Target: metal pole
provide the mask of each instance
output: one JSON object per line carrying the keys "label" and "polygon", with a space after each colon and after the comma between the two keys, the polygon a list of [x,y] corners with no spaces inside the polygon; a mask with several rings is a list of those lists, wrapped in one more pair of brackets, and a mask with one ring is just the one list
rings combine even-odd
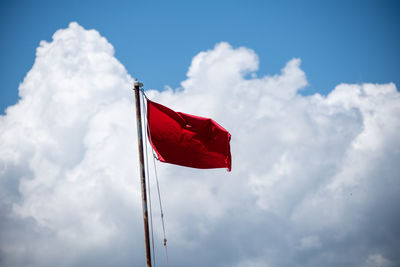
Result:
{"label": "metal pole", "polygon": [[135,80],[134,85],[136,108],[137,131],[138,135],[138,148],[139,152],[140,170],[141,187],[142,195],[142,204],[143,214],[144,226],[145,240],[146,262],[146,266],[151,267],[150,241],[149,234],[148,216],[146,187],[145,176],[144,162],[143,149],[142,125],[141,117],[141,113],[139,91],[143,84]]}

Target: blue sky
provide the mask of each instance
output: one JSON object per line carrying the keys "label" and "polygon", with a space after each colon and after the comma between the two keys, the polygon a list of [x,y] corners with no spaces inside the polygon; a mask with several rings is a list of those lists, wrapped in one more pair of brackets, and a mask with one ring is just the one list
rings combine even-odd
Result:
{"label": "blue sky", "polygon": [[[7,266],[94,266],[144,266],[143,226],[136,129],[132,84],[134,76],[144,83],[148,98],[177,111],[212,118],[231,133],[232,172],[222,169],[202,170],[161,163],[156,163],[162,195],[171,266],[259,267],[276,266],[334,267],[339,266],[400,267],[399,211],[400,191],[400,110],[399,3],[394,1],[109,1],[70,1],[2,1],[0,12],[1,55],[0,180],[0,266]],[[150,169],[148,187],[153,205],[154,233],[157,263],[163,263],[163,241],[154,174]],[[163,90],[167,86],[181,90]]]}
{"label": "blue sky", "polygon": [[53,34],[57,29],[64,28],[72,21],[76,21],[85,28],[97,30],[114,45],[116,56],[127,69],[130,74],[144,82],[146,88],[163,89],[166,84],[176,89],[184,79],[192,58],[199,52],[213,48],[216,43],[226,41],[235,47],[244,46],[254,50],[261,61],[258,76],[277,74],[287,61],[295,57],[302,59],[302,69],[306,72],[309,85],[303,93],[310,94],[317,92],[325,95],[340,83],[384,83],[393,82],[398,86],[400,82],[400,6],[397,1],[75,1],[15,1],[3,0],[0,4],[0,35],[2,39],[0,46],[0,78],[2,82],[0,109],[3,115],[6,107],[16,103],[18,96],[18,85],[32,66],[35,58],[35,51],[41,40],[50,41]]}

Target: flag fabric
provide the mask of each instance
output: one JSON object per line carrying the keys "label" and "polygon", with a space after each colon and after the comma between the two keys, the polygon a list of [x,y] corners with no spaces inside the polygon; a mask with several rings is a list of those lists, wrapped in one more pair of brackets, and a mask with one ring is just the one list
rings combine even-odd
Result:
{"label": "flag fabric", "polygon": [[230,141],[231,137],[230,133],[210,118],[196,116],[174,111],[160,104],[147,100],[147,109],[148,131],[149,140],[160,161],[173,164],[189,167],[206,169],[213,168],[226,168],[231,172],[231,164]]}

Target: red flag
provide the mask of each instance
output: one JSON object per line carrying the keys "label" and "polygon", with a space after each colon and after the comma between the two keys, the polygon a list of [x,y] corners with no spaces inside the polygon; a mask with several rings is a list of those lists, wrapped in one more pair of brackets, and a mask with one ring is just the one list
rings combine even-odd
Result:
{"label": "red flag", "polygon": [[206,169],[211,168],[227,168],[229,172],[231,168],[230,140],[231,134],[214,121],[210,119],[174,111],[160,104],[147,100],[147,105],[148,129],[150,142],[160,161],[179,165],[189,167]]}

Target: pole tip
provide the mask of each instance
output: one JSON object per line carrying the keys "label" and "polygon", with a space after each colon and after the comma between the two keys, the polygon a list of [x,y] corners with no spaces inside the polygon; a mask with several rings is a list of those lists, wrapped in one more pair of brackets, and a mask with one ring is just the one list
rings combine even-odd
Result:
{"label": "pole tip", "polygon": [[138,88],[143,87],[143,83],[139,82],[136,78],[134,82],[134,87],[140,87]]}

